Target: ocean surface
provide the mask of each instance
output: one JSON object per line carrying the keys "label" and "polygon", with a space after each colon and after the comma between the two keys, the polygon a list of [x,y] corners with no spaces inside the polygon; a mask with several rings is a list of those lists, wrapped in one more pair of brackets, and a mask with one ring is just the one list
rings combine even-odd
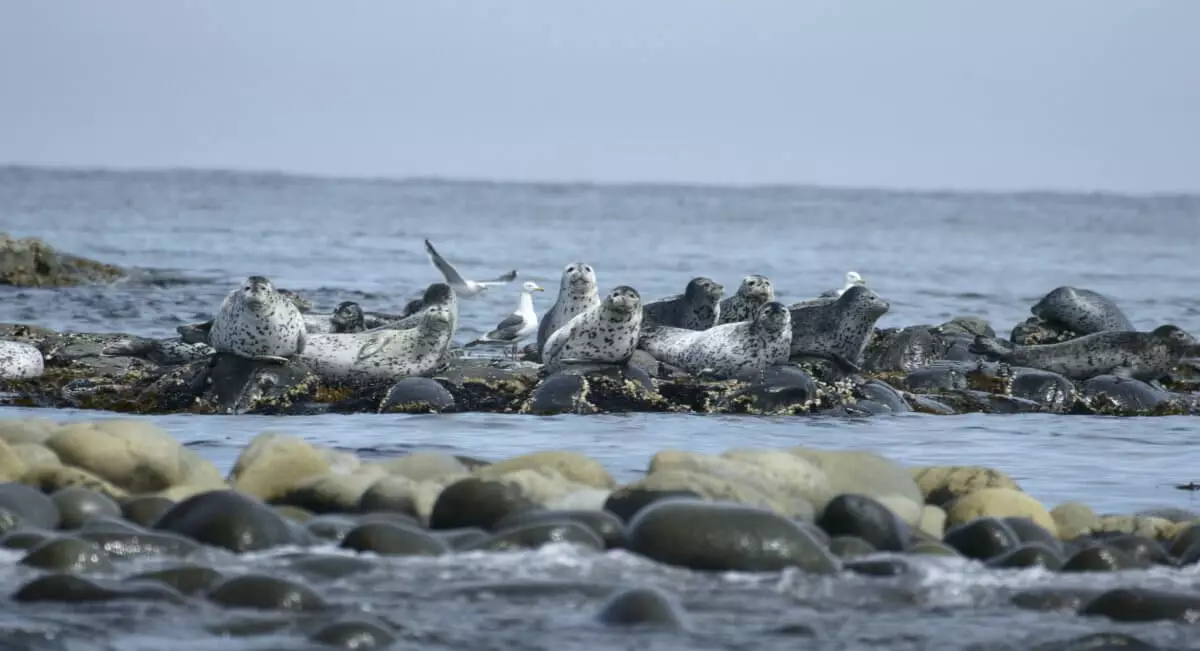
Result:
{"label": "ocean surface", "polygon": [[[397,311],[439,277],[422,250],[425,237],[470,278],[487,279],[512,269],[549,290],[534,300],[539,311],[550,307],[564,265],[581,260],[595,267],[602,291],[627,283],[649,300],[678,293],[693,276],[710,276],[732,293],[746,274],[768,275],[785,303],[840,286],[851,268],[892,304],[881,327],[936,323],[961,315],[982,316],[1004,336],[1042,295],[1061,284],[1089,288],[1114,297],[1140,330],[1171,322],[1200,335],[1200,196],[1131,197],[1100,194],[970,194],[810,188],[737,188],[324,179],[226,172],[109,172],[0,168],[0,232],[42,238],[61,250],[144,271],[112,287],[45,290],[0,288],[0,322],[25,322],[70,331],[114,331],[173,337],[176,325],[208,319],[226,293],[248,275],[261,274],[312,299],[320,311],[352,299],[368,310]],[[914,574],[896,578],[813,578],[798,574],[704,575],[658,566],[620,553],[598,554],[551,546],[538,552],[450,557],[433,561],[382,561],[376,573],[321,587],[331,600],[381,615],[404,629],[399,648],[550,649],[1020,649],[1097,630],[1121,630],[1169,648],[1200,648],[1197,629],[1171,624],[1133,625],[1017,610],[1006,602],[1007,593],[1028,585],[1157,585],[1200,590],[1200,570],[1138,572],[1101,577],[986,570],[974,562],[921,559]],[[465,414],[428,416],[166,416],[150,418],[227,470],[248,438],[264,430],[284,431],[372,458],[414,449],[443,449],[493,460],[537,449],[573,449],[600,459],[621,480],[643,471],[652,453],[667,448],[718,452],[733,447],[813,447],[871,449],[908,464],[986,465],[1003,469],[1046,505],[1082,499],[1101,513],[1130,513],[1163,506],[1200,510],[1200,497],[1172,486],[1200,479],[1200,417],[1118,418],[1033,415],[895,416],[860,419],[644,415],[543,417]],[[221,613],[174,612],[169,606],[130,605],[98,612],[0,604],[0,635],[32,641],[55,631],[54,649],[160,649],[254,649],[305,648],[284,634],[221,638],[213,632]],[[587,619],[603,599],[585,590],[478,599],[478,584],[519,579],[658,585],[680,597],[692,621],[690,633],[622,633],[604,630]],[[516,308],[519,282],[461,302],[458,344],[475,338]],[[36,416],[64,420],[116,417],[111,414],[0,408],[0,417]],[[286,560],[269,554],[236,562],[286,573]],[[0,590],[11,590],[28,571],[3,562]],[[790,622],[811,628],[801,639],[778,632]]]}

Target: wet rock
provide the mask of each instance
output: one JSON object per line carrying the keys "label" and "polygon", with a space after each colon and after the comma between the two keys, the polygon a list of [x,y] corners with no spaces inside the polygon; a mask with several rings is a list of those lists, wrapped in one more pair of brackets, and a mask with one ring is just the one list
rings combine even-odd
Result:
{"label": "wet rock", "polygon": [[46,602],[74,603],[105,602],[124,600],[136,600],[153,602],[183,604],[187,599],[166,585],[139,582],[123,584],[96,578],[86,578],[75,574],[61,573],[52,573],[35,578],[21,586],[13,595],[14,601],[27,603]]}
{"label": "wet rock", "polygon": [[418,503],[418,487],[414,481],[402,476],[385,476],[374,481],[360,496],[357,510],[361,512],[394,512],[408,515],[417,516],[420,511]]}
{"label": "wet rock", "polygon": [[1059,539],[1071,539],[1091,532],[1099,527],[1099,518],[1089,506],[1080,502],[1067,502],[1057,506],[1051,510],[1051,517],[1055,521]]}
{"label": "wet rock", "polygon": [[476,476],[487,479],[495,479],[520,470],[533,470],[537,471],[552,470],[566,480],[587,486],[604,489],[610,489],[616,486],[616,482],[602,464],[578,453],[567,451],[545,451],[526,454],[499,461],[479,469],[475,472]]}
{"label": "wet rock", "polygon": [[631,365],[583,364],[566,366],[547,376],[535,386],[527,401],[521,408],[521,413],[549,415],[566,413],[589,414],[602,412],[665,411],[670,404],[658,393],[652,380],[642,368]]}
{"label": "wet rock", "polygon": [[196,542],[184,537],[160,532],[132,532],[92,531],[80,530],[73,535],[94,544],[112,558],[131,558],[165,556],[184,558],[200,552],[203,548]]}
{"label": "wet rock", "polygon": [[54,465],[56,466],[41,466],[29,470],[22,479],[24,483],[37,488],[44,493],[51,494],[61,489],[72,487],[83,488],[106,496],[115,500],[122,500],[128,495],[124,490],[85,470],[70,466]]}
{"label": "wet rock", "polygon": [[1039,543],[1044,544],[1056,550],[1061,550],[1061,544],[1058,538],[1050,531],[1039,525],[1029,518],[1025,517],[1003,517],[1004,521],[1013,531],[1022,543]]}
{"label": "wet rock", "polygon": [[0,284],[18,287],[62,287],[111,282],[125,275],[125,271],[118,267],[58,251],[38,238],[14,238],[6,233],[0,233]]}
{"label": "wet rock", "polygon": [[918,541],[909,547],[907,553],[911,555],[950,556],[960,556],[961,554],[954,548],[942,542],[930,541]]}
{"label": "wet rock", "polygon": [[1189,525],[1179,530],[1173,537],[1170,543],[1169,552],[1172,556],[1181,557],[1193,548],[1200,548],[1200,522]]}
{"label": "wet rock", "polygon": [[1064,588],[1034,588],[1016,593],[1011,598],[1011,602],[1019,608],[1043,612],[1057,612],[1074,614],[1079,608],[1100,594],[1096,589]]}
{"label": "wet rock", "polygon": [[878,380],[869,380],[868,382],[856,385],[853,390],[853,394],[857,400],[856,406],[873,414],[898,413],[907,413],[911,410],[903,395],[888,384]]}
{"label": "wet rock", "polygon": [[987,565],[993,568],[999,568],[1020,569],[1034,567],[1041,567],[1054,571],[1062,567],[1064,560],[1058,549],[1042,542],[1025,542],[1012,549],[988,560]]}
{"label": "wet rock", "polygon": [[29,550],[19,563],[23,565],[50,570],[77,572],[111,572],[115,569],[108,557],[100,547],[80,538],[63,536],[49,539]]}
{"label": "wet rock", "polygon": [[789,453],[804,459],[823,471],[829,483],[830,495],[853,494],[868,496],[888,507],[906,523],[914,525],[919,521],[923,499],[921,493],[905,467],[874,452],[855,450],[824,450],[797,447],[788,449]]}
{"label": "wet rock", "polygon": [[921,516],[916,526],[918,537],[923,533],[934,540],[940,540],[945,533],[947,516],[946,512],[938,506],[926,505],[921,510]]}
{"label": "wet rock", "polygon": [[670,500],[658,502],[641,510],[629,525],[629,550],[659,562],[699,570],[732,571],[777,571],[789,566],[813,573],[833,573],[838,571],[838,561],[807,531],[795,522],[768,510],[735,504],[689,500]]}
{"label": "wet rock", "polygon": [[716,456],[677,450],[664,450],[652,456],[647,475],[627,486],[675,490],[689,490],[710,499],[736,502],[769,508],[783,515],[811,521],[817,509],[823,507],[833,495],[828,479],[820,469],[806,459],[784,451],[734,449]]}
{"label": "wet rock", "polygon": [[1058,343],[1076,338],[1078,335],[1058,325],[1045,321],[1038,317],[1034,316],[1013,327],[1010,336],[1010,341],[1015,344],[1023,346]]}
{"label": "wet rock", "polygon": [[209,388],[203,398],[217,413],[242,414],[285,414],[302,411],[304,406],[314,400],[320,383],[318,375],[301,360],[297,359],[286,364],[253,360],[229,354],[219,353],[213,355],[207,376]]}
{"label": "wet rock", "polygon": [[[0,510],[8,513],[14,518],[13,522],[29,527],[44,529],[57,529],[61,521],[61,517],[55,504],[51,499],[39,491],[21,483],[0,484]],[[9,531],[13,526],[7,527],[0,526],[0,531]]]}
{"label": "wet rock", "polygon": [[290,567],[296,571],[309,577],[320,579],[339,579],[354,575],[370,572],[380,567],[377,562],[356,556],[340,556],[317,555],[313,556],[304,556],[292,562]]}
{"label": "wet rock", "polygon": [[1100,518],[1094,533],[1112,533],[1135,534],[1161,540],[1168,531],[1173,531],[1175,527],[1174,523],[1162,518],[1147,516],[1131,516],[1107,515]]}
{"label": "wet rock", "polygon": [[506,516],[495,524],[497,531],[501,531],[516,527],[538,524],[557,523],[568,521],[577,523],[588,528],[603,540],[605,548],[616,548],[624,545],[626,533],[624,521],[614,513],[602,510],[560,509],[546,509],[517,512]]}
{"label": "wet rock", "polygon": [[360,508],[361,498],[381,477],[382,470],[375,468],[368,468],[350,475],[322,475],[310,477],[295,485],[273,503],[298,507],[315,514],[353,512]]}
{"label": "wet rock", "polygon": [[50,496],[61,516],[60,528],[69,530],[79,528],[89,519],[95,517],[119,517],[121,513],[120,506],[114,501],[106,496],[81,487],[68,487],[56,491]]}
{"label": "wet rock", "polygon": [[139,496],[129,498],[123,501],[121,507],[121,516],[132,522],[145,527],[152,526],[155,521],[175,504],[173,500],[160,496]]}
{"label": "wet rock", "polygon": [[1131,569],[1142,569],[1149,566],[1149,563],[1142,562],[1125,552],[1100,543],[1092,543],[1077,552],[1068,559],[1060,570],[1064,572],[1113,572]]}
{"label": "wet rock", "polygon": [[454,359],[446,369],[432,377],[444,385],[453,395],[458,409],[471,411],[506,412],[517,411],[529,395],[532,388],[537,383],[540,365],[515,365],[475,359]]}
{"label": "wet rock", "polygon": [[298,544],[301,540],[292,525],[276,512],[261,502],[235,491],[220,490],[202,493],[189,498],[173,506],[153,524],[154,529],[179,534],[205,544],[226,549],[238,553],[265,549],[281,545]]}
{"label": "wet rock", "polygon": [[257,435],[245,446],[235,462],[229,478],[233,489],[265,501],[281,499],[293,486],[310,477],[332,473],[331,455],[294,436],[268,431]]}
{"label": "wet rock", "polygon": [[1074,407],[1077,399],[1077,391],[1075,385],[1068,379],[1059,374],[1039,369],[1020,368],[1015,370],[1007,392],[1014,397],[1030,400],[1042,405],[1046,410],[1055,413],[1066,413]]}
{"label": "wet rock", "polygon": [[1140,415],[1150,413],[1172,401],[1174,397],[1171,393],[1154,387],[1140,380],[1109,375],[1100,375],[1087,380],[1080,385],[1080,393],[1087,412],[1114,415]]}
{"label": "wet rock", "polygon": [[1200,595],[1171,592],[1146,588],[1119,588],[1102,593],[1081,608],[1079,614],[1084,616],[1093,615],[1103,616],[1115,621],[1126,622],[1142,622],[1172,620],[1194,624],[1200,622]]}
{"label": "wet rock", "polygon": [[880,551],[900,552],[904,550],[911,535],[908,526],[904,523],[887,507],[873,499],[862,495],[844,494],[836,497],[828,503],[816,523],[831,536],[855,536],[864,540]]}
{"label": "wet rock", "polygon": [[223,575],[214,569],[206,566],[198,565],[180,565],[131,575],[124,582],[156,582],[169,586],[183,595],[196,595],[206,593],[214,585],[223,579]]}
{"label": "wet rock", "polygon": [[29,550],[56,536],[52,532],[27,529],[18,529],[3,535],[0,539],[0,548],[10,549],[19,550],[17,549]]}
{"label": "wet rock", "polygon": [[[458,477],[465,476],[471,472],[471,468],[459,458],[451,454],[438,451],[424,451],[418,450],[405,455],[377,462],[388,474],[401,476],[416,482],[440,479],[446,477]],[[491,465],[482,462],[482,466]]]}
{"label": "wet rock", "polygon": [[584,546],[598,551],[605,549],[604,539],[589,527],[576,521],[564,519],[563,520],[514,525],[497,531],[491,536],[467,548],[473,550],[500,551],[526,549],[536,549],[550,543],[569,543]]}
{"label": "wet rock", "polygon": [[830,552],[836,556],[843,559],[848,559],[866,556],[878,551],[872,544],[856,536],[844,535],[832,537],[828,545]]}
{"label": "wet rock", "polygon": [[348,531],[339,546],[361,552],[371,552],[387,556],[437,556],[448,552],[449,548],[446,543],[419,529],[386,522],[365,522]]}
{"label": "wet rock", "polygon": [[1139,565],[1160,565],[1173,566],[1173,562],[1162,545],[1152,538],[1134,534],[1123,534],[1103,539],[1103,544],[1108,547],[1119,550],[1127,554]]}
{"label": "wet rock", "polygon": [[994,517],[982,517],[953,527],[946,532],[943,542],[957,551],[965,557],[982,561],[986,561],[1009,552],[1020,544],[1020,540],[1006,522]]}
{"label": "wet rock", "polygon": [[490,534],[482,529],[475,527],[446,530],[432,532],[432,535],[445,543],[451,550],[463,550],[471,548],[476,544],[488,538]]}
{"label": "wet rock", "polygon": [[616,592],[604,602],[597,615],[597,621],[610,626],[644,626],[674,630],[683,630],[685,626],[683,609],[673,597],[658,589],[647,587],[637,587]]}
{"label": "wet rock", "polygon": [[1033,647],[1030,651],[1167,651],[1163,648],[1145,642],[1134,636],[1115,632],[1103,632],[1090,634],[1067,640],[1050,642]]}
{"label": "wet rock", "polygon": [[320,540],[329,541],[340,544],[349,532],[360,525],[361,523],[354,519],[344,515],[337,515],[329,514],[312,518],[304,523],[305,530]]}
{"label": "wet rock", "polygon": [[487,480],[476,477],[468,477],[452,483],[440,493],[430,515],[429,524],[430,529],[453,529],[467,527],[477,527],[492,531],[496,522],[515,512],[536,508],[536,504],[526,497],[518,485],[495,480]]}
{"label": "wet rock", "polygon": [[845,570],[856,574],[879,577],[889,577],[902,575],[911,571],[911,567],[905,559],[899,558],[887,558],[885,559],[856,559],[847,561],[842,565]]}
{"label": "wet rock", "polygon": [[959,497],[945,506],[948,517],[947,522],[948,526],[954,526],[982,517],[996,517],[1000,518],[1013,516],[1027,518],[1053,534],[1057,534],[1057,525],[1044,506],[1034,498],[1020,491],[1007,488],[984,488]]}
{"label": "wet rock", "polygon": [[313,589],[300,583],[262,574],[246,574],[225,579],[214,586],[207,596],[211,602],[227,607],[266,610],[282,610],[307,612],[325,609],[328,605]]}
{"label": "wet rock", "polygon": [[660,500],[673,499],[702,499],[702,495],[695,491],[684,489],[661,489],[633,485],[629,485],[618,489],[611,494],[604,504],[604,510],[613,513],[626,522],[630,521],[644,508]]}
{"label": "wet rock", "polygon": [[573,414],[598,414],[598,409],[588,401],[588,391],[589,385],[585,377],[575,375],[555,374],[547,377],[537,384],[528,400],[522,408],[523,413],[542,415]]}
{"label": "wet rock", "polygon": [[455,408],[454,396],[441,384],[432,379],[423,377],[407,377],[400,380],[389,389],[378,408],[378,413],[436,413],[450,411]]}
{"label": "wet rock", "polygon": [[747,384],[720,399],[714,411],[730,413],[770,414],[792,414],[807,413],[817,406],[818,387],[812,377],[796,365],[789,364],[771,366],[738,379]]}
{"label": "wet rock", "polygon": [[348,649],[371,649],[387,647],[395,641],[395,635],[380,622],[364,619],[345,619],[322,626],[310,636],[311,640],[333,648]]}
{"label": "wet rock", "polygon": [[80,526],[78,531],[87,532],[87,531],[96,532],[131,534],[140,533],[146,533],[147,529],[132,522],[123,519],[111,517],[96,517],[89,519]]}
{"label": "wet rock", "polygon": [[866,372],[878,373],[908,371],[925,366],[932,362],[940,359],[949,346],[938,331],[928,325],[918,325],[901,328],[877,329],[863,352],[862,369]]}

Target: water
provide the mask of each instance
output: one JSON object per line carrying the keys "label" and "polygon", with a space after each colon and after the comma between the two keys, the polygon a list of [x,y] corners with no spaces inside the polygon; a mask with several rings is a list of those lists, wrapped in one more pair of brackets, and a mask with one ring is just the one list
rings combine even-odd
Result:
{"label": "water", "polygon": [[[1113,296],[1141,330],[1170,322],[1200,334],[1200,302],[1193,262],[1200,243],[1200,197],[1129,197],[1102,195],[907,193],[799,188],[618,187],[321,179],[227,173],[112,173],[0,169],[0,228],[16,236],[38,236],[65,251],[157,273],[104,289],[30,290],[0,288],[0,321],[30,322],[59,329],[171,336],[177,324],[207,319],[230,287],[256,272],[307,295],[323,309],[353,299],[368,309],[396,311],[438,277],[420,245],[426,236],[469,277],[488,278],[513,268],[553,291],[564,264],[579,259],[596,267],[602,290],[629,283],[650,299],[676,293],[695,275],[710,275],[732,292],[746,273],[769,275],[784,301],[799,300],[839,285],[845,270],[856,269],[893,306],[881,326],[936,323],[958,315],[984,316],[1004,335],[1048,289],[1067,283]],[[1098,579],[988,570],[959,561],[922,561],[916,575],[897,579],[705,576],[660,567],[623,555],[548,549],[541,552],[421,561],[388,561],[362,580],[322,587],[334,601],[375,609],[407,627],[403,643],[429,648],[705,648],[958,649],[981,643],[1028,644],[1092,630],[1126,630],[1175,648],[1189,648],[1176,625],[1119,626],[1057,614],[1026,613],[1005,605],[1004,592],[1026,584],[1097,584]],[[1046,505],[1081,498],[1100,512],[1125,513],[1156,507],[1200,508],[1195,497],[1170,485],[1195,480],[1200,419],[1189,417],[1126,419],[1037,415],[896,416],[857,420],[646,415],[538,418],[487,414],[438,416],[152,417],[226,470],[250,436],[270,428],[374,457],[433,447],[492,459],[550,447],[577,450],[601,460],[620,480],[634,476],[657,450],[671,448],[717,452],[732,447],[871,448],[908,464],[988,465],[1003,469]],[[516,577],[657,583],[681,595],[693,619],[693,634],[617,635],[585,623],[599,598],[580,594],[481,600],[444,592],[463,583]],[[123,649],[159,648],[165,634],[183,648],[294,648],[270,635],[225,642],[200,630],[218,614],[108,610],[97,620],[41,607],[32,621],[29,607],[0,607],[0,628],[87,633]],[[461,304],[459,343],[485,332],[517,306],[515,285]],[[1105,577],[1112,585],[1157,584],[1200,588],[1200,575],[1194,570]],[[799,640],[767,632],[792,620],[814,627],[816,638]],[[103,413],[35,412],[59,420],[111,417]],[[237,561],[287,571],[278,557]],[[2,585],[13,586],[22,570],[11,567]],[[1,415],[28,415],[31,410],[7,409]]]}

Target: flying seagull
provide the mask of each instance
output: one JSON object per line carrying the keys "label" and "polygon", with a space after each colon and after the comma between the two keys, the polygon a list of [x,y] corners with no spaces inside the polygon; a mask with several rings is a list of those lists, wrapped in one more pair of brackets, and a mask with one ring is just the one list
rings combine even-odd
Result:
{"label": "flying seagull", "polygon": [[486,343],[495,343],[512,344],[512,351],[515,358],[520,342],[537,332],[538,326],[538,318],[533,308],[532,293],[536,291],[541,292],[546,290],[531,281],[526,281],[522,286],[522,292],[518,309],[499,323],[496,328],[483,336],[465,345],[469,347]]}
{"label": "flying seagull", "polygon": [[447,282],[454,290],[459,298],[468,298],[476,296],[490,287],[509,283],[516,279],[518,273],[515,269],[492,280],[486,281],[477,281],[465,279],[455,268],[438,253],[428,239],[424,241],[427,252],[433,265],[441,272]]}

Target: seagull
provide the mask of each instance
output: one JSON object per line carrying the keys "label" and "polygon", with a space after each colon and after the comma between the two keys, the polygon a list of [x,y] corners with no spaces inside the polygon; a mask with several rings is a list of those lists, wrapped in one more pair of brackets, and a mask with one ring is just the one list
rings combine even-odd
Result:
{"label": "seagull", "polygon": [[442,274],[447,282],[454,290],[457,295],[462,298],[468,298],[476,296],[490,287],[509,283],[516,279],[518,273],[515,269],[490,281],[477,281],[465,279],[455,268],[438,253],[427,238],[424,243],[432,263]]}
{"label": "seagull", "polygon": [[545,292],[544,288],[531,281],[526,281],[523,285],[518,309],[499,323],[496,328],[483,336],[465,345],[467,347],[487,343],[493,343],[512,344],[513,357],[516,356],[519,343],[538,331],[538,318],[533,307],[532,292]]}
{"label": "seagull", "polygon": [[845,286],[841,288],[827,291],[819,295],[823,298],[835,298],[839,297],[853,286],[866,284],[865,279],[855,271],[848,271],[845,276]]}

